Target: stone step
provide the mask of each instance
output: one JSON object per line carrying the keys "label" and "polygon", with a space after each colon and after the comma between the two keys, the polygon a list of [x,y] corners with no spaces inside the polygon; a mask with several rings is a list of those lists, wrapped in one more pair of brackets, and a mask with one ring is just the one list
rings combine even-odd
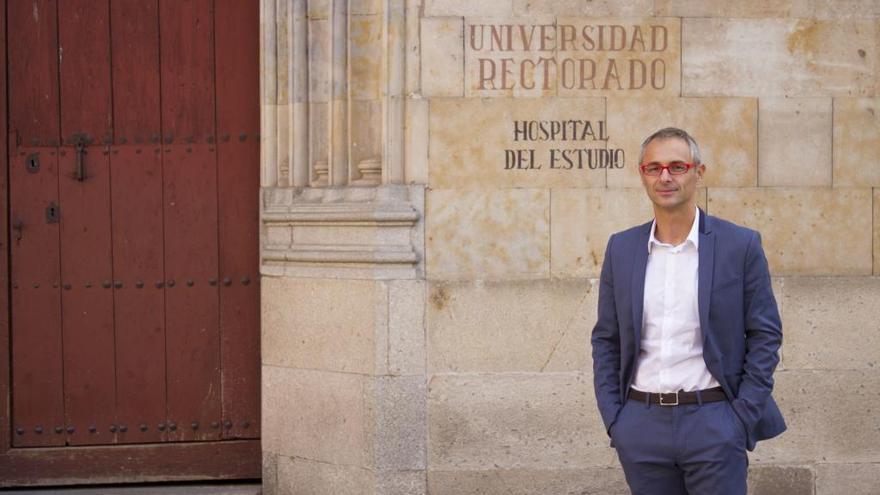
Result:
{"label": "stone step", "polygon": [[26,488],[3,490],[3,494],[38,495],[182,495],[261,495],[261,483],[235,483],[233,484],[184,484],[170,485],[166,484],[158,485],[125,485],[90,487],[75,487],[69,488],[65,487],[51,488]]}

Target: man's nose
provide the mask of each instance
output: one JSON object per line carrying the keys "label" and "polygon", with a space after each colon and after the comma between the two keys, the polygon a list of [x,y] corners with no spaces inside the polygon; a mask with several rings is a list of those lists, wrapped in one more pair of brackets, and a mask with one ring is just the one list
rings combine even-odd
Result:
{"label": "man's nose", "polygon": [[671,173],[670,173],[668,168],[663,168],[662,170],[661,168],[660,180],[666,182],[671,181]]}

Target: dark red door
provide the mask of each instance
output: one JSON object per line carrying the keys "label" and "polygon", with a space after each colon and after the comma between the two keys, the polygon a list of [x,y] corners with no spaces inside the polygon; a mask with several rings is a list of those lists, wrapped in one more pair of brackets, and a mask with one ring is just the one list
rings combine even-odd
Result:
{"label": "dark red door", "polygon": [[[55,447],[57,459],[76,458],[75,451],[63,446],[131,444],[126,451],[135,456],[158,444],[183,463],[194,451],[180,442],[203,442],[213,448],[259,455],[258,443],[232,440],[259,438],[259,286],[258,282],[259,106],[259,14],[256,0],[36,0],[8,2],[6,20],[10,290],[11,378],[6,386],[11,397],[11,417],[6,420],[9,459],[30,447]],[[95,469],[113,469],[115,457],[110,453]],[[0,471],[6,480],[22,475]]]}

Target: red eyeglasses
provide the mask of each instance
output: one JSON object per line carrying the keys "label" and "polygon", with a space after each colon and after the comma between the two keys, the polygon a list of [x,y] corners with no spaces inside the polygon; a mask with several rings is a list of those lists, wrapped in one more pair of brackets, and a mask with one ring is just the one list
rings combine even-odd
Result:
{"label": "red eyeglasses", "polygon": [[680,162],[673,162],[667,165],[663,165],[659,163],[653,163],[641,164],[639,167],[642,173],[649,176],[660,176],[665,169],[671,175],[682,175],[688,172],[692,168],[697,166],[697,164]]}

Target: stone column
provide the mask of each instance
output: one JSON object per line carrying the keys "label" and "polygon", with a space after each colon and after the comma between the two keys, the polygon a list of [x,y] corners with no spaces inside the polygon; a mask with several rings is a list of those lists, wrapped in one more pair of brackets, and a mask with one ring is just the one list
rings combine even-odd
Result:
{"label": "stone column", "polygon": [[406,176],[404,158],[404,118],[407,110],[406,9],[404,0],[370,1],[346,0],[262,0],[262,95],[263,111],[261,239],[264,494],[425,494],[426,481],[426,401],[424,311],[426,289],[424,277],[424,185]]}

